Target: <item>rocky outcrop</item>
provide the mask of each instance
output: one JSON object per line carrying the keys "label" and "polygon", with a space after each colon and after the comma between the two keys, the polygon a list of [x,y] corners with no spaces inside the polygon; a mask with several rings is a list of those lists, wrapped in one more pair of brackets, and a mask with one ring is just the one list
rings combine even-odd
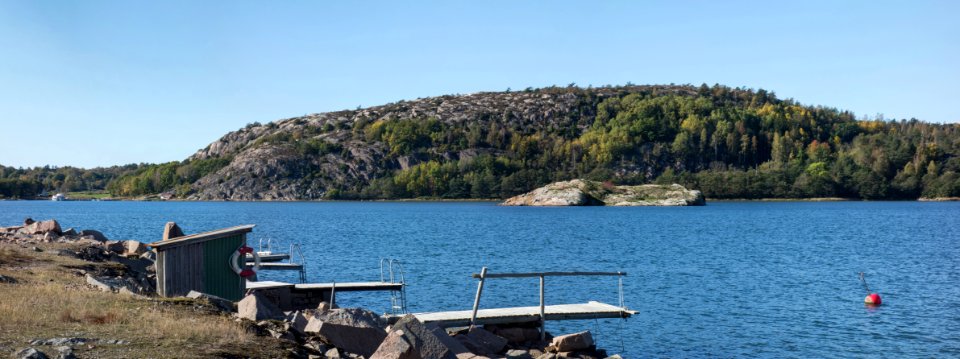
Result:
{"label": "rocky outcrop", "polygon": [[653,185],[619,186],[599,182],[576,179],[570,181],[558,182],[539,188],[527,193],[507,199],[501,205],[510,206],[582,206],[601,205],[612,206],[691,206],[704,205],[705,201],[701,192],[696,190],[689,190],[678,184],[668,185]]}

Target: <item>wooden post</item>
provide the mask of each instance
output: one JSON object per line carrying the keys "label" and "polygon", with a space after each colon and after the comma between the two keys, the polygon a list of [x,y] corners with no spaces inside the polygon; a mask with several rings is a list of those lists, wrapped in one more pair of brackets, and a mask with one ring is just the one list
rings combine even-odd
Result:
{"label": "wooden post", "polygon": [[540,333],[540,338],[541,342],[545,340],[545,333],[546,335],[545,326],[545,283],[544,276],[540,274],[539,278],[540,284],[540,326],[541,324]]}
{"label": "wooden post", "polygon": [[471,318],[470,323],[471,330],[475,325],[479,304],[479,303],[483,288],[485,279],[486,277],[487,267],[482,267],[480,275],[478,287],[473,306]]}

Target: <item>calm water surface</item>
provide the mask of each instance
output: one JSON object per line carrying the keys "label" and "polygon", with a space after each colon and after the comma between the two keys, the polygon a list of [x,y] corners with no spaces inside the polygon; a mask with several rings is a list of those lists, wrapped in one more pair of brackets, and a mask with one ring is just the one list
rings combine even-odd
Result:
{"label": "calm water surface", "polygon": [[[379,258],[400,258],[405,265],[410,311],[469,310],[477,282],[468,276],[486,265],[491,272],[526,271],[625,271],[625,303],[640,313],[631,319],[550,323],[551,332],[593,331],[600,346],[631,357],[960,357],[960,203],[878,202],[795,203],[712,203],[704,207],[664,208],[534,208],[500,207],[490,203],[351,203],[61,202],[0,201],[0,225],[17,225],[26,215],[38,219],[56,218],[66,227],[99,229],[112,239],[159,240],[165,221],[176,221],[189,233],[242,224],[256,224],[252,239],[268,237],[305,246],[310,282],[379,280]],[[615,278],[547,278],[547,304],[598,300],[615,305],[618,298]],[[481,306],[538,305],[537,279],[491,279],[485,289]],[[389,295],[344,293],[337,298],[341,305],[360,305],[382,312],[388,309]],[[884,306],[872,310],[863,306],[864,291],[855,274],[864,270],[871,288],[882,293]],[[262,279],[295,281],[293,273],[264,273]]]}

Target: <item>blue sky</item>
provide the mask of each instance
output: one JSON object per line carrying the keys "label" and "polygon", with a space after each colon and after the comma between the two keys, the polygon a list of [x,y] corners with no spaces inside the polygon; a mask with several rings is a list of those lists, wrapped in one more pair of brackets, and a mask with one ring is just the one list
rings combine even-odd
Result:
{"label": "blue sky", "polygon": [[815,1],[781,2],[759,1],[565,2],[484,1],[408,2],[232,1],[5,1],[0,2],[0,164],[11,166],[71,165],[84,167],[181,160],[226,133],[250,123],[436,95],[560,85],[703,83],[766,89],[801,102],[850,110],[860,115],[911,118],[934,122],[960,122],[960,20],[960,2]]}

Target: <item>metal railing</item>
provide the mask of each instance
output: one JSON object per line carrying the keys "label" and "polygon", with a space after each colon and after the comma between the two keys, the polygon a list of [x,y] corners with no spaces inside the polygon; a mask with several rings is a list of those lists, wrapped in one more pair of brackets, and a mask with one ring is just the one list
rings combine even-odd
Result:
{"label": "metal railing", "polygon": [[574,276],[618,276],[618,291],[619,307],[624,310],[624,306],[622,278],[628,274],[625,272],[539,272],[515,273],[488,273],[487,267],[482,267],[481,272],[472,274],[472,277],[480,280],[478,284],[477,292],[474,301],[470,323],[471,328],[475,327],[479,303],[486,278],[526,278],[539,277],[539,289],[540,301],[539,305],[540,313],[540,339],[544,341],[546,332],[545,329],[545,277]]}

